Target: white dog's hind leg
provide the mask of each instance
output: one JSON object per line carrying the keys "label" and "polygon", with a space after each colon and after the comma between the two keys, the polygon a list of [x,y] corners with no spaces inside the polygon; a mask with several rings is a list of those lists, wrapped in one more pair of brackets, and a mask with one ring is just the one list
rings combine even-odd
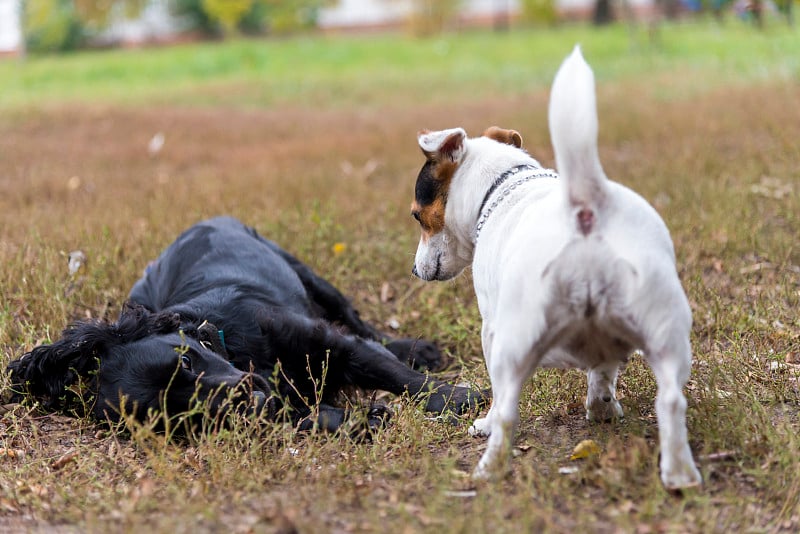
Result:
{"label": "white dog's hind leg", "polygon": [[617,378],[620,365],[618,361],[604,363],[587,371],[588,390],[585,407],[587,420],[596,422],[623,418],[623,412],[622,408],[616,397]]}
{"label": "white dog's hind leg", "polygon": [[689,377],[691,362],[690,342],[687,336],[671,338],[669,346],[648,353],[647,357],[655,375],[658,387],[655,405],[659,429],[661,455],[660,466],[662,482],[667,489],[674,489],[695,486],[702,482],[701,476],[695,465],[688,442],[686,423],[686,409],[687,403],[682,390]]}

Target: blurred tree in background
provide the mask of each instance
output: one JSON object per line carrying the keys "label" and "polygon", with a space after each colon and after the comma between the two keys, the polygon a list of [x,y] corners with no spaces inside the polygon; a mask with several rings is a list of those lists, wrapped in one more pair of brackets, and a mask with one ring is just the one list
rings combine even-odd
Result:
{"label": "blurred tree in background", "polygon": [[413,34],[420,36],[425,36],[434,35],[440,33],[451,23],[455,20],[459,12],[461,5],[461,0],[412,0],[412,11],[409,22],[410,28]]}
{"label": "blurred tree in background", "polygon": [[[31,52],[61,52],[99,43],[104,30],[115,23],[140,16],[148,6],[156,6],[179,17],[185,30],[208,36],[283,34],[316,27],[322,7],[335,6],[339,0],[22,0],[22,22],[26,49]],[[800,0],[654,0],[654,12],[647,18],[636,12],[630,0],[590,0],[594,24],[606,24],[619,20],[634,26],[647,19],[652,33],[657,33],[662,20],[711,12],[721,23],[726,14],[734,13],[737,17],[763,29],[768,20],[783,19],[791,26],[794,22],[794,14]],[[464,5],[464,0],[403,0],[411,9],[407,23],[411,32],[418,36],[431,36],[458,27],[458,17]],[[521,21],[539,24],[551,25],[558,22],[557,0],[519,0]],[[495,17],[495,27],[508,30],[510,17],[508,12]],[[383,0],[388,3],[402,0]]]}
{"label": "blurred tree in background", "polygon": [[281,34],[303,29],[315,27],[320,8],[336,4],[336,0],[173,0],[172,5],[173,13],[186,17],[193,29],[207,35],[225,36],[239,32],[250,34],[277,33]]}
{"label": "blurred tree in background", "polygon": [[269,22],[269,30],[276,33],[286,33],[300,29],[305,29],[315,27],[317,23],[320,8],[335,5],[338,0],[258,0],[264,5],[266,18]]}
{"label": "blurred tree in background", "polygon": [[240,22],[243,18],[253,7],[254,0],[201,0],[201,7],[210,20],[218,22],[224,35],[235,33]]}
{"label": "blurred tree in background", "polygon": [[555,2],[555,0],[520,0],[521,6],[521,13],[523,21],[538,24],[554,25],[558,19]]}
{"label": "blurred tree in background", "polygon": [[609,24],[614,21],[615,17],[611,0],[596,0],[593,11],[592,20],[595,25],[604,25]]}
{"label": "blurred tree in background", "polygon": [[53,52],[73,50],[85,45],[87,40],[116,20],[137,17],[150,0],[22,0],[22,23],[27,50],[33,52]]}
{"label": "blurred tree in background", "polygon": [[28,0],[23,3],[22,21],[26,50],[33,52],[52,52],[72,50],[82,45],[84,40],[84,28],[71,0]]}
{"label": "blurred tree in background", "polygon": [[124,18],[136,18],[148,4],[150,0],[72,0],[76,12],[81,22],[85,27],[100,30],[116,20]]}
{"label": "blurred tree in background", "polygon": [[[111,24],[126,19],[136,19],[152,0],[22,0],[22,21],[27,50],[34,53],[69,51],[85,46]],[[170,11],[185,18],[190,30],[211,36],[224,36],[240,32],[246,34],[287,33],[316,26],[320,8],[335,5],[338,0],[168,0]]]}

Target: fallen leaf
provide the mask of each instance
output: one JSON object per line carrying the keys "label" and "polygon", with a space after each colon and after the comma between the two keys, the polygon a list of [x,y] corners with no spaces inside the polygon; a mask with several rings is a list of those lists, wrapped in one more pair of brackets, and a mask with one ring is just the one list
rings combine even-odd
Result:
{"label": "fallen leaf", "polygon": [[10,413],[11,413],[17,410],[21,407],[21,405],[17,403],[7,403],[9,404],[4,404],[0,405],[0,415],[4,415]]}
{"label": "fallen leaf", "polygon": [[76,250],[72,251],[68,254],[68,270],[70,277],[76,274],[87,259],[86,254],[80,250]]}
{"label": "fallen leaf", "polygon": [[152,157],[156,156],[160,152],[163,147],[165,143],[165,136],[163,132],[158,132],[149,140],[147,148],[148,154]]}
{"label": "fallen leaf", "polygon": [[573,413],[582,412],[585,408],[583,402],[571,402],[561,407],[559,411],[561,415],[566,417]]}
{"label": "fallen leaf", "polygon": [[467,498],[471,498],[477,495],[477,490],[445,490],[444,495],[448,497]]}
{"label": "fallen leaf", "polygon": [[37,484],[27,484],[18,482],[17,486],[21,494],[32,494],[39,497],[44,497],[48,495],[48,489],[44,486]]}
{"label": "fallen leaf", "polygon": [[792,194],[793,192],[793,186],[792,184],[773,177],[766,176],[762,176],[759,184],[755,184],[751,185],[750,190],[753,193],[764,197],[776,199],[781,199]]}
{"label": "fallen leaf", "polygon": [[768,262],[757,262],[757,263],[744,267],[739,270],[740,274],[750,274],[758,272],[766,269],[770,269],[774,266]]}
{"label": "fallen leaf", "polygon": [[781,362],[775,361],[771,361],[769,364],[769,369],[774,372],[784,370],[787,368],[787,365]]}
{"label": "fallen leaf", "polygon": [[735,459],[738,455],[737,451],[719,451],[721,452],[712,453],[699,457],[702,459],[708,461],[723,461],[728,460]]}
{"label": "fallen leaf", "polygon": [[381,303],[387,303],[393,299],[395,295],[395,291],[388,282],[383,282],[381,287],[380,298]]}
{"label": "fallen leaf", "polygon": [[593,440],[589,439],[580,442],[574,449],[570,457],[570,460],[575,460],[587,458],[595,455],[599,455],[601,451],[601,447]]}
{"label": "fallen leaf", "polygon": [[68,464],[76,460],[79,455],[78,450],[72,449],[64,454],[56,460],[51,463],[51,468],[54,470],[60,470]]}
{"label": "fallen leaf", "polygon": [[198,452],[194,447],[190,447],[185,451],[183,460],[185,464],[189,467],[198,471],[201,471],[203,466],[199,456]]}
{"label": "fallen leaf", "polygon": [[0,511],[15,513],[19,513],[19,509],[16,505],[16,503],[5,498],[0,497]]}
{"label": "fallen leaf", "polygon": [[13,459],[20,459],[24,457],[24,451],[18,449],[4,448],[0,448],[0,458]]}

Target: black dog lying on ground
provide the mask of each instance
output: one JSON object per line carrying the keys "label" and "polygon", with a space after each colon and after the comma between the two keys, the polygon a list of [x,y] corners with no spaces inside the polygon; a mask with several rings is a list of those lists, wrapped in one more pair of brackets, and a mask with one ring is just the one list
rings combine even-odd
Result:
{"label": "black dog lying on ground", "polygon": [[[119,421],[121,410],[144,422],[152,409],[172,415],[188,411],[197,400],[208,402],[208,414],[217,415],[231,409],[287,414],[301,430],[317,426],[335,432],[348,416],[345,410],[333,405],[341,391],[348,386],[423,397],[426,411],[462,413],[484,401],[482,393],[440,382],[409,367],[434,368],[442,355],[431,342],[411,339],[388,339],[363,321],[341,293],[295,258],[235,219],[222,217],[197,224],[185,232],[153,262],[129,294],[130,300],[115,323],[97,320],[79,322],[68,327],[57,342],[37,347],[9,365],[14,390],[42,401],[49,408],[64,409],[82,386],[94,397],[90,410],[98,418]],[[382,424],[386,414],[372,409],[367,420],[370,427]],[[320,406],[313,406],[321,391]]]}

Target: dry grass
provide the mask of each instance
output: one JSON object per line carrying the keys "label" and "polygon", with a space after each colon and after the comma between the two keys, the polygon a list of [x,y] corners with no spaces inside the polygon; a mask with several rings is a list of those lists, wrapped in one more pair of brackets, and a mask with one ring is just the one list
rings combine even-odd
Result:
{"label": "dry grass", "polygon": [[[673,232],[683,281],[693,306],[695,366],[688,390],[690,438],[706,484],[679,497],[663,491],[657,476],[657,428],[652,408],[656,385],[642,360],[634,359],[621,379],[620,392],[627,417],[620,425],[589,425],[582,416],[585,380],[578,372],[539,372],[523,396],[518,455],[508,480],[475,488],[467,477],[485,442],[468,437],[465,426],[428,419],[404,400],[392,401],[399,412],[392,424],[369,445],[326,436],[293,436],[280,426],[268,427],[257,437],[244,428],[205,437],[191,443],[169,443],[144,431],[115,432],[89,422],[11,405],[0,410],[0,531],[291,532],[416,531],[795,532],[800,528],[800,396],[797,367],[785,363],[800,356],[800,251],[797,244],[800,207],[800,89],[796,83],[776,82],[662,98],[642,80],[604,83],[600,88],[601,154],[609,175],[637,189],[659,209]],[[409,275],[417,231],[407,211],[420,158],[413,139],[417,129],[462,125],[475,134],[492,123],[521,130],[528,149],[549,165],[553,163],[545,121],[547,91],[536,90],[526,96],[489,97],[443,104],[340,106],[330,110],[197,108],[71,104],[40,111],[29,110],[0,118],[0,350],[0,365],[54,336],[72,318],[115,314],[142,268],[185,227],[204,217],[226,212],[243,219],[300,256],[349,295],[365,316],[380,325],[397,318],[402,334],[437,339],[452,357],[446,377],[489,385],[480,355],[479,320],[468,276],[447,284],[424,285]],[[580,463],[567,460],[574,445],[589,437],[603,446],[600,456]],[[67,252],[84,250],[89,260],[75,278],[67,275]],[[167,142],[158,157],[147,156],[147,141],[162,130]],[[395,296],[383,303],[378,295],[386,282]],[[573,463],[580,469],[573,475],[558,474],[558,468]],[[345,252],[334,255],[333,243],[345,243]]]}

